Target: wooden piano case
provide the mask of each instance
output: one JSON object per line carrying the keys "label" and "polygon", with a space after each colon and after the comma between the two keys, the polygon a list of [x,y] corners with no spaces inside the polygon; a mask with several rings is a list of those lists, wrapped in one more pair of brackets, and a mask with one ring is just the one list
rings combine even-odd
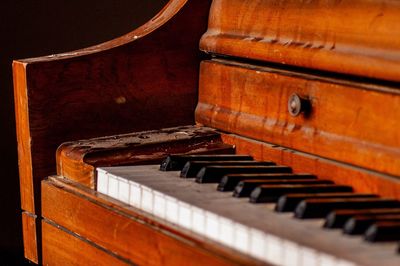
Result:
{"label": "wooden piano case", "polygon": [[[297,172],[309,172],[341,184],[351,185],[357,192],[367,192],[400,199],[400,136],[397,123],[400,112],[400,65],[398,56],[400,49],[400,5],[392,1],[312,1],[304,4],[297,1],[231,0],[198,1],[171,0],[159,14],[145,25],[118,39],[93,47],[71,53],[14,62],[14,79],[25,256],[33,262],[52,265],[63,264],[131,265],[136,264],[263,264],[256,260],[152,218],[141,211],[96,192],[95,167],[155,162],[173,152],[233,151],[291,166]],[[298,95],[309,103],[311,110],[293,117],[288,110],[288,101],[292,95]],[[179,126],[165,131],[148,131]],[[197,123],[199,127],[181,127]],[[348,254],[335,254],[345,258]]]}

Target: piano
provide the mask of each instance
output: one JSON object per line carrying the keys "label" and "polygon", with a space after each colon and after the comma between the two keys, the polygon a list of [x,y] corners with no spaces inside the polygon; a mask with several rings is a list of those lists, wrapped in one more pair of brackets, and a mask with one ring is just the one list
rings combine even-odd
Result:
{"label": "piano", "polygon": [[198,0],[171,0],[152,20],[124,36],[99,45],[69,53],[19,60],[13,62],[23,230],[25,257],[34,263],[49,265],[291,265],[307,266],[400,265],[400,137],[398,121],[400,113],[400,3],[393,1],[350,0],[346,1]]}

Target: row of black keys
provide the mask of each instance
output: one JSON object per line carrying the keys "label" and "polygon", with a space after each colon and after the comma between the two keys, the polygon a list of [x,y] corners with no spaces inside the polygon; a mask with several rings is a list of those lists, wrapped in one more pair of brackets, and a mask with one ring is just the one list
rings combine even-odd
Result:
{"label": "row of black keys", "polygon": [[335,185],[331,180],[320,180],[310,174],[293,174],[291,168],[286,166],[278,166],[271,162],[265,162],[254,161],[251,156],[241,155],[170,155],[161,163],[160,170],[165,171],[181,171],[181,178],[194,178],[199,183],[219,183],[217,190],[222,191],[233,191],[233,197],[249,197],[252,203],[276,202],[275,211],[280,212],[294,212],[294,216],[302,219],[327,217],[324,226],[328,228],[342,228],[345,234],[364,234],[366,240],[373,242],[380,241],[391,241],[400,240],[400,201],[380,198],[379,195],[354,193],[351,186]]}

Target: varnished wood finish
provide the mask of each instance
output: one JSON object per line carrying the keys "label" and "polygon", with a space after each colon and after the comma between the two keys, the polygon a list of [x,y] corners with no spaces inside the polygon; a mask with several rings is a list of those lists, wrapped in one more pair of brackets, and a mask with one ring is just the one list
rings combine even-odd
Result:
{"label": "varnished wood finish", "polygon": [[206,29],[210,1],[194,1],[172,0],[153,20],[132,33],[106,44],[73,53],[34,59],[22,60],[14,62],[15,89],[19,140],[20,160],[24,160],[21,176],[23,191],[22,209],[35,213],[34,205],[32,201],[32,189],[25,191],[33,181],[33,187],[37,189],[40,180],[46,176],[55,173],[55,149],[64,141],[145,130],[193,123],[193,111],[196,104],[199,61],[198,41]]}
{"label": "varnished wood finish", "polygon": [[152,265],[203,265],[207,264],[216,265],[225,265],[246,264],[250,265],[259,264],[259,262],[252,260],[204,240],[200,241],[193,236],[178,229],[171,225],[166,225],[135,209],[97,193],[76,183],[56,177],[52,177],[42,182],[42,209],[43,217],[96,244],[137,264]]}
{"label": "varnished wood finish", "polygon": [[395,81],[400,81],[400,58],[398,52],[400,48],[400,19],[400,5],[399,1],[383,0],[376,1],[370,0],[348,0],[344,1],[324,0],[310,1],[286,0],[282,1],[266,0],[214,0],[212,6],[208,31],[201,39],[201,49],[207,52],[310,68]]}
{"label": "varnished wood finish", "polygon": [[352,186],[356,192],[365,193],[372,193],[380,195],[384,197],[400,199],[400,179],[389,176],[376,172],[370,171],[319,157],[282,147],[269,143],[257,141],[232,134],[222,134],[224,142],[235,145],[237,153],[242,154],[251,154],[256,160],[270,160],[279,164],[291,166],[296,173],[312,173],[318,176],[320,179],[331,180],[338,184]]}
{"label": "varnished wood finish", "polygon": [[[199,101],[196,111],[196,121],[204,125],[258,140],[264,141],[327,158],[355,165],[395,176],[400,176],[400,134],[397,128],[400,115],[400,92],[396,90],[364,84],[348,82],[337,80],[320,78],[316,76],[283,71],[271,68],[259,67],[227,61],[204,61],[201,68]],[[292,117],[288,111],[288,99],[294,92],[310,100],[312,108],[311,114]]]}
{"label": "varnished wood finish", "polygon": [[22,212],[22,226],[24,250],[24,256],[31,261],[37,264],[39,261],[39,256],[37,248],[37,242],[36,225],[37,219],[36,215],[34,215],[28,212]]}
{"label": "varnished wood finish", "polygon": [[162,11],[146,24],[126,35],[107,43],[74,52],[38,58],[14,61],[13,65],[14,77],[14,87],[21,193],[21,205],[23,210],[40,215],[40,181],[47,176],[56,172],[55,163],[55,151],[60,144],[67,141],[167,127],[194,123],[193,113],[197,99],[197,87],[201,54],[198,48],[199,39],[206,30],[211,0],[197,1],[171,0]]}
{"label": "varnished wood finish", "polygon": [[118,258],[116,254],[112,254],[103,250],[98,247],[94,246],[89,242],[79,238],[59,228],[53,224],[46,221],[42,221],[43,235],[43,265],[88,265],[102,265],[106,266],[113,265],[118,266],[134,265],[120,258]]}
{"label": "varnished wood finish", "polygon": [[182,153],[207,153],[211,152],[220,153],[230,153],[234,151],[234,147],[230,145],[222,143],[219,133],[212,129],[193,126],[181,127],[120,135],[64,143],[57,149],[57,172],[58,174],[87,186],[93,189],[96,187],[95,181],[96,167],[105,166],[131,165],[138,164],[157,164],[169,154]]}

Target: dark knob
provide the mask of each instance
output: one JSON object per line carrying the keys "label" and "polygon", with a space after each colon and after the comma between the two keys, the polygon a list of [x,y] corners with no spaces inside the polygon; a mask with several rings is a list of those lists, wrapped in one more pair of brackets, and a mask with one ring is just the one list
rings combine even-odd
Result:
{"label": "dark knob", "polygon": [[289,97],[288,104],[288,110],[290,114],[290,115],[295,117],[302,113],[308,114],[309,113],[311,109],[311,104],[309,99],[303,98],[298,95],[294,93]]}

